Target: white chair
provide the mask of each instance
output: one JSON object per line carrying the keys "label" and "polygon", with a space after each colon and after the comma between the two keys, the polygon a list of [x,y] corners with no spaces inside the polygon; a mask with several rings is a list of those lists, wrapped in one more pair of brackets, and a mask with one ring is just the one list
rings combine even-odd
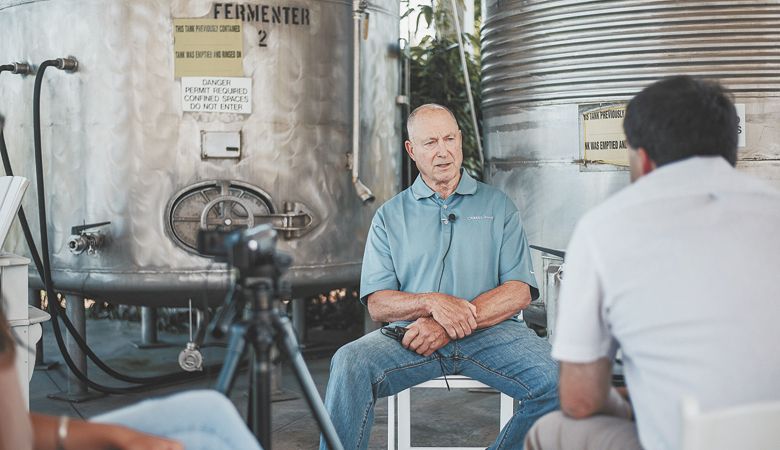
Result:
{"label": "white chair", "polygon": [[757,450],[776,449],[780,447],[780,402],[755,403],[702,413],[697,401],[688,397],[682,400],[682,450]]}
{"label": "white chair", "polygon": [[[398,402],[398,450],[484,450],[484,447],[411,447],[411,389],[422,388],[446,388],[445,378],[441,377],[430,381],[419,384],[397,394]],[[389,396],[388,401],[388,450],[396,450],[395,441],[395,396]],[[501,393],[500,400],[500,421],[499,430],[506,425],[514,413],[514,400],[506,394]],[[459,375],[447,376],[450,388],[489,388],[489,386],[465,376]]]}

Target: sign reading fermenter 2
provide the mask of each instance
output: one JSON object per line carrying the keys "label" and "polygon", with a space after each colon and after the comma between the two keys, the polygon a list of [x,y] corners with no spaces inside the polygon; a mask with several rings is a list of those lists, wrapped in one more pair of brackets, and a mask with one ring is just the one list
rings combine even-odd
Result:
{"label": "sign reading fermenter 2", "polygon": [[257,30],[257,42],[259,47],[268,47],[269,27],[274,26],[309,27],[311,25],[312,13],[309,8],[299,6],[250,3],[234,3],[213,3],[211,18],[216,19],[237,19],[243,22],[253,23],[263,27]]}
{"label": "sign reading fermenter 2", "polygon": [[622,103],[601,103],[597,104],[579,105],[579,120],[581,139],[580,155],[584,163],[596,162],[628,167],[628,157],[626,139],[622,125],[625,114],[626,104]]}
{"label": "sign reading fermenter 2", "polygon": [[252,91],[251,78],[235,77],[182,77],[181,81],[182,97],[182,110],[186,112],[207,112],[251,114],[252,110]]}

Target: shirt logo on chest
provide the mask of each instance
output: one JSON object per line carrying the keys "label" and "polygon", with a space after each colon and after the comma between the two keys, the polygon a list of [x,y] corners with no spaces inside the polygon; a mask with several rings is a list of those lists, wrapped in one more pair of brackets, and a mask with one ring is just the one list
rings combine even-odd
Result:
{"label": "shirt logo on chest", "polygon": [[477,215],[473,216],[468,216],[467,215],[466,220],[493,220],[494,218],[494,216],[481,215]]}

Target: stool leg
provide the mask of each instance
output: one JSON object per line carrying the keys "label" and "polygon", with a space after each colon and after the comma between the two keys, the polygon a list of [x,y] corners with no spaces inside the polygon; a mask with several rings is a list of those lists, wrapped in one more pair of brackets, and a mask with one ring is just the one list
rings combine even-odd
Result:
{"label": "stool leg", "polygon": [[[35,370],[44,371],[53,369],[59,367],[59,361],[47,360],[44,357],[44,341],[42,337],[36,344],[36,349]],[[36,308],[43,310],[45,309],[43,306],[41,301],[40,290],[36,289],[28,289],[28,304]]]}
{"label": "stool leg", "polygon": [[510,420],[514,413],[514,402],[513,398],[505,394],[501,393],[500,396],[500,431]]}
{"label": "stool leg", "polygon": [[411,416],[410,418],[411,412],[410,389],[406,389],[397,395],[398,399],[398,450],[408,450],[411,446]]}
{"label": "stool leg", "polygon": [[395,420],[395,403],[396,397],[393,395],[387,397],[388,401],[388,422],[387,426],[388,446],[388,450],[395,450],[395,431],[396,427]]}

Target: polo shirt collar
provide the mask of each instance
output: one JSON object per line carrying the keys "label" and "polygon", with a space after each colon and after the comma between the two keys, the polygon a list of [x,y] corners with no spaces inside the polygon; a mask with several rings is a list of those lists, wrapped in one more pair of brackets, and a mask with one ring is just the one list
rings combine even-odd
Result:
{"label": "polo shirt collar", "polygon": [[[472,195],[476,193],[477,189],[477,182],[469,174],[467,170],[461,169],[461,178],[454,192],[463,195]],[[435,193],[422,179],[421,175],[418,175],[411,188],[411,190],[416,200],[419,200],[424,198],[428,198],[434,195]]]}
{"label": "polo shirt collar", "polygon": [[462,195],[472,195],[476,193],[477,189],[477,183],[475,179],[471,177],[466,169],[461,169],[461,178],[455,192]]}

